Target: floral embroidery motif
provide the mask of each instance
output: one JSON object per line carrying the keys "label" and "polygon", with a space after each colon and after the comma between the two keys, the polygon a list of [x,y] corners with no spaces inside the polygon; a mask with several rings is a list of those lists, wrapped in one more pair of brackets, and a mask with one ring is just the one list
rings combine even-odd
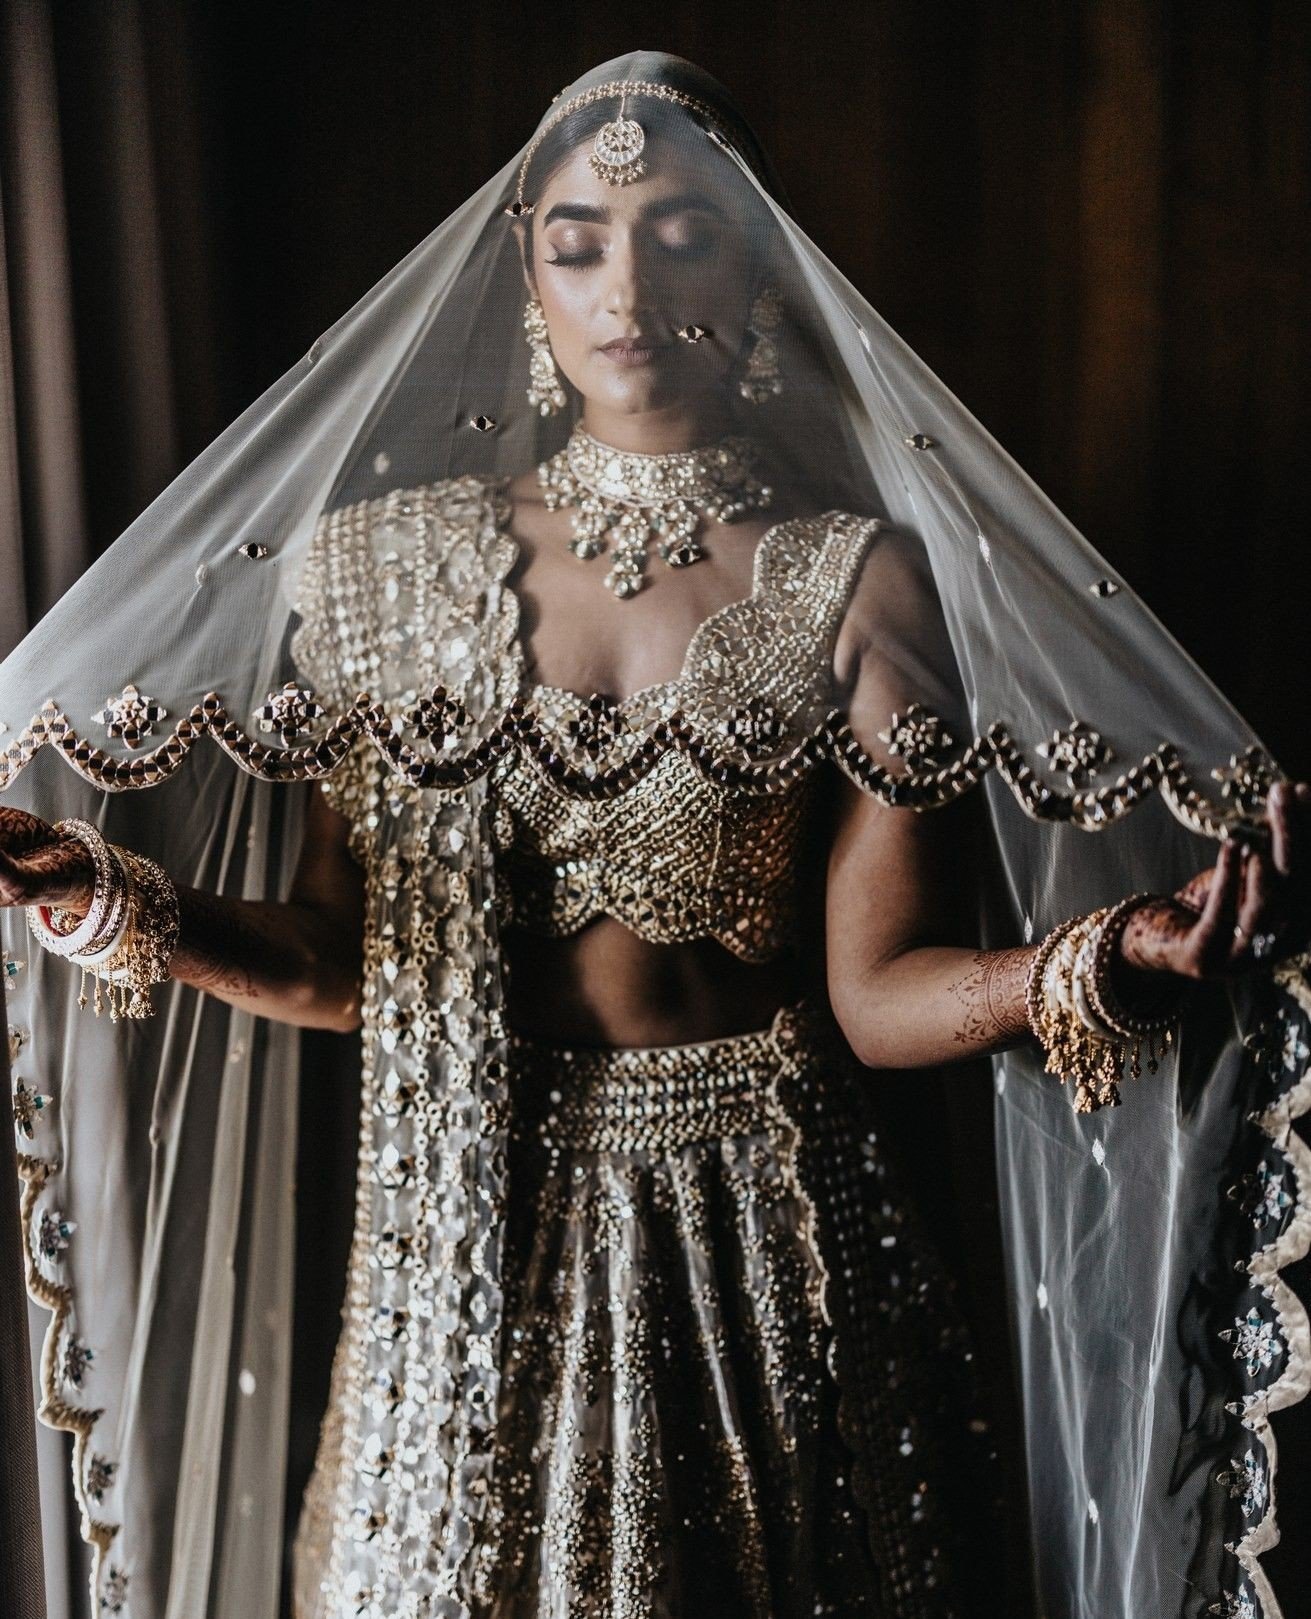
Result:
{"label": "floral embroidery motif", "polygon": [[81,1389],[88,1371],[95,1358],[93,1351],[76,1337],[70,1335],[66,1341],[60,1361],[60,1380],[63,1387]]}
{"label": "floral embroidery motif", "polygon": [[719,721],[719,732],[732,744],[751,756],[759,756],[775,752],[788,736],[789,729],[785,715],[775,706],[761,699],[752,698],[745,702],[731,707]]}
{"label": "floral embroidery motif", "polygon": [[415,1240],[413,1233],[400,1230],[390,1223],[383,1228],[374,1245],[374,1260],[382,1269],[394,1271],[408,1265],[414,1256]]}
{"label": "floral embroidery motif", "polygon": [[1268,1163],[1263,1163],[1257,1172],[1255,1201],[1252,1213],[1253,1223],[1259,1228],[1274,1220],[1281,1221],[1287,1210],[1293,1206],[1294,1200],[1286,1188],[1283,1174]]}
{"label": "floral embroidery motif", "polygon": [[16,1127],[29,1142],[34,1139],[39,1116],[52,1102],[52,1096],[39,1093],[30,1088],[21,1080],[15,1079],[13,1090],[13,1116]]}
{"label": "floral embroidery motif", "polygon": [[358,1473],[376,1483],[384,1480],[388,1477],[395,1459],[394,1448],[387,1445],[380,1433],[375,1431],[368,1436],[356,1465]]}
{"label": "floral embroidery motif", "polygon": [[610,749],[628,728],[625,718],[616,704],[599,694],[595,694],[565,719],[564,729],[573,752],[586,754],[593,760]]}
{"label": "floral embroidery motif", "polygon": [[387,1526],[386,1514],[372,1507],[366,1498],[356,1504],[352,1517],[353,1532],[357,1541],[367,1544],[375,1539]]}
{"label": "floral embroidery motif", "polygon": [[371,1331],[377,1341],[387,1344],[394,1344],[406,1333],[410,1320],[410,1312],[402,1306],[384,1303],[374,1311],[371,1321]]}
{"label": "floral embroidery motif", "polygon": [[278,690],[270,693],[254,715],[261,731],[277,733],[284,746],[307,734],[316,720],[327,711],[315,700],[312,690],[299,685],[295,680],[289,680]]}
{"label": "floral embroidery motif", "polygon": [[[380,1037],[384,1051],[393,1052],[399,1043],[409,1038],[412,1016],[410,1009],[401,1005],[394,996],[389,996],[382,1004],[380,1020]],[[400,1094],[404,1087],[398,1087],[396,1094]],[[399,1106],[404,1107],[404,1097]]]}
{"label": "floral embroidery motif", "polygon": [[1065,772],[1071,784],[1077,786],[1087,782],[1115,757],[1113,751],[1096,730],[1079,720],[1075,720],[1068,727],[1056,730],[1046,742],[1039,744],[1037,752],[1046,759],[1052,769]]}
{"label": "floral embroidery motif", "polygon": [[1264,1319],[1256,1309],[1252,1307],[1246,1316],[1236,1319],[1234,1328],[1221,1331],[1220,1337],[1234,1345],[1233,1359],[1244,1361],[1247,1375],[1254,1378],[1262,1369],[1269,1367],[1284,1351],[1274,1323]]}
{"label": "floral embroidery motif", "polygon": [[1232,755],[1227,764],[1213,769],[1211,773],[1213,778],[1221,783],[1221,797],[1246,815],[1258,812],[1263,808],[1270,789],[1280,777],[1267,753],[1259,745],[1251,745],[1241,754]]}
{"label": "floral embroidery motif", "polygon": [[878,733],[879,740],[884,741],[891,756],[903,758],[911,769],[937,766],[941,755],[953,746],[953,739],[940,718],[917,702],[909,705],[904,714],[894,712],[887,730]]}
{"label": "floral embroidery motif", "polygon": [[99,1600],[99,1606],[103,1611],[113,1614],[120,1613],[126,1605],[129,1587],[129,1577],[126,1572],[114,1565],[109,1566]]}
{"label": "floral embroidery motif", "polygon": [[1217,1475],[1218,1482],[1226,1485],[1232,1498],[1239,1501],[1244,1515],[1249,1518],[1261,1516],[1265,1510],[1269,1494],[1266,1480],[1253,1451],[1249,1449],[1242,1460],[1232,1459],[1228,1470]]}
{"label": "floral embroidery motif", "polygon": [[44,1210],[41,1215],[37,1235],[37,1246],[43,1258],[52,1261],[68,1249],[71,1236],[76,1229],[75,1223],[66,1220],[58,1210]]}
{"label": "floral embroidery motif", "polygon": [[383,1079],[376,1104],[377,1110],[383,1117],[394,1123],[412,1111],[419,1094],[419,1088],[416,1080],[404,1078],[391,1068]]}
{"label": "floral embroidery motif", "polygon": [[139,692],[135,684],[127,683],[118,697],[107,698],[105,708],[92,717],[105,726],[110,737],[121,737],[129,748],[135,748],[153,732],[158,722],[167,716],[167,711],[161,704]]}
{"label": "floral embroidery motif", "polygon": [[413,1182],[416,1164],[415,1154],[402,1153],[394,1141],[388,1141],[383,1148],[378,1160],[378,1182],[385,1191],[394,1194],[399,1193]]}
{"label": "floral embroidery motif", "polygon": [[86,1476],[86,1491],[89,1497],[98,1502],[102,1500],[104,1495],[112,1486],[117,1469],[117,1464],[100,1455],[93,1454],[88,1462]]}
{"label": "floral embroidery motif", "polygon": [[458,739],[458,733],[470,724],[470,716],[463,702],[440,684],[434,686],[429,694],[405,712],[404,719],[421,739],[436,738],[449,745]]}

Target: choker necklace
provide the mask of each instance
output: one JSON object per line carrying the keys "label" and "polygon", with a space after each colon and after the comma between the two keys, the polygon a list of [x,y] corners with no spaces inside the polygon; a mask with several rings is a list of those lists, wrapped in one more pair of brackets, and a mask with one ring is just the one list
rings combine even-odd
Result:
{"label": "choker necklace", "polygon": [[654,538],[658,555],[671,567],[688,566],[705,555],[695,534],[704,517],[727,523],[770,504],[774,490],[758,481],[750,469],[758,454],[754,441],[731,434],[708,446],[690,451],[651,454],[618,450],[594,438],[577,424],[564,448],[536,468],[548,511],[573,506],[571,552],[582,560],[592,559],[611,545],[611,566],[603,582],[622,600],[643,588],[648,542]]}

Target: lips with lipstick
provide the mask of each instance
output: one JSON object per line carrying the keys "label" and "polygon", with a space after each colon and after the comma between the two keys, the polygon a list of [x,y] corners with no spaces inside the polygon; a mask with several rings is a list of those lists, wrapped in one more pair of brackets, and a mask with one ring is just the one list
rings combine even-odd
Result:
{"label": "lips with lipstick", "polygon": [[599,351],[617,364],[625,366],[636,366],[649,363],[662,351],[671,346],[668,342],[647,334],[640,334],[636,337],[615,339],[600,347]]}

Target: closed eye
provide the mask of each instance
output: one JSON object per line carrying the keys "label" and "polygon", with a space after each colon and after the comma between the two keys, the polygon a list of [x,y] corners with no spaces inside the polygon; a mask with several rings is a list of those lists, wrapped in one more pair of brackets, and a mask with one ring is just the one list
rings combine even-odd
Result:
{"label": "closed eye", "polygon": [[585,252],[570,254],[559,254],[554,258],[544,261],[550,265],[574,269],[580,268],[601,258],[601,250],[597,249]]}

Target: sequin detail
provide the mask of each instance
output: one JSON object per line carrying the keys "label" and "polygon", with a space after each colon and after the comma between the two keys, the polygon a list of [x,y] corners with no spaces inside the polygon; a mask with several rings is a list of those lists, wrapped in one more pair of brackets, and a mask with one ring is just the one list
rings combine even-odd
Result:
{"label": "sequin detail", "polygon": [[[571,935],[599,914],[615,918],[647,941],[672,942],[711,937],[748,961],[767,961],[794,938],[799,920],[802,845],[816,800],[817,778],[812,770],[775,794],[748,794],[709,780],[686,753],[669,751],[627,791],[594,802],[561,794],[531,759],[515,749],[493,769],[494,827],[508,876],[503,919],[540,933]],[[729,604],[697,627],[678,678],[645,688],[622,703],[604,705],[556,687],[535,688],[539,722],[556,752],[602,769],[627,755],[663,722],[680,712],[722,745],[756,758],[783,751],[805,737],[832,703],[831,646],[853,581],[878,523],[839,513],[778,523],[758,541],[751,596]]]}
{"label": "sequin detail", "polygon": [[509,1059],[515,1118],[509,1176],[518,1189],[508,1240],[502,1463],[484,1527],[479,1588],[487,1619],[553,1610],[583,1619],[682,1619],[693,1610],[739,1619],[809,1619],[816,1614],[871,1619],[888,1613],[849,1454],[837,1428],[837,1390],[826,1365],[832,1334],[823,1294],[823,1265],[810,1244],[807,1207],[790,1174],[791,1127],[776,1094],[798,1012],[785,1007],[767,1029],[692,1045],[626,1049],[566,1048],[511,1036]]}
{"label": "sequin detail", "polygon": [[[328,1409],[296,1539],[294,1605],[299,1615],[388,1619],[396,1613],[467,1614],[475,1544],[494,1465],[502,1312],[500,1252],[504,1218],[506,1107],[492,856],[481,830],[481,788],[441,794],[396,782],[359,754],[328,793],[351,819],[351,848],[365,869],[362,1083],[355,1229]],[[424,523],[441,547],[421,588],[441,602],[434,654],[462,688],[471,726],[504,706],[513,620],[495,609],[495,555],[468,542],[485,503],[465,485],[446,486],[422,515],[401,496],[377,509],[354,508],[319,532],[307,570],[315,592],[301,601],[304,617],[297,652],[319,689],[343,689],[362,671],[395,692],[406,685],[408,641],[380,638],[374,606],[402,565],[387,536]],[[384,543],[377,573],[351,539],[372,536]]]}
{"label": "sequin detail", "polygon": [[[792,1287],[805,1301],[765,1326],[715,1212],[737,1206],[710,1181],[710,1227],[697,1225],[707,1194],[699,1172],[664,1170],[662,1230],[697,1234],[696,1243],[650,1268],[651,1290],[677,1281],[688,1297],[679,1308],[725,1364],[801,1354],[802,1371],[754,1381],[784,1403],[812,1450],[843,1461],[806,1464],[846,1496],[801,1491],[803,1519],[785,1534],[796,1491],[776,1418],[720,1411],[718,1427],[701,1432],[678,1509],[718,1536],[714,1562],[695,1561],[721,1582],[724,1614],[867,1613],[943,1619],[954,1611],[939,1498],[968,1480],[967,1526],[980,1523],[981,1475],[962,1457],[977,1441],[944,1408],[959,1369],[946,1282],[920,1253],[866,1131],[853,1113],[849,1050],[789,1016],[774,1027],[764,1131],[758,1081],[724,1081],[713,1139],[631,1152],[540,1142],[501,1027],[498,926],[509,863],[491,835],[500,810],[489,772],[438,790],[391,770],[397,750],[361,749],[323,785],[349,821],[350,848],[366,871],[363,1082],[356,1233],[330,1399],[296,1544],[298,1619],[379,1619],[410,1610],[480,1618],[517,1583],[535,1612],[534,1578],[565,1581],[574,1613],[659,1613],[646,1567],[667,1545],[660,1470],[675,1465],[669,1399],[628,1401],[646,1375],[642,1335],[659,1367],[666,1303],[647,1303],[630,1322],[596,1306],[596,1288],[624,1262],[615,1224],[628,1204],[590,1195],[585,1161],[617,1167],[643,1152],[676,1166],[691,1158],[725,1166],[727,1142],[747,1142],[782,1209]],[[394,714],[428,700],[461,726],[460,748],[492,744],[522,682],[516,603],[503,584],[514,555],[495,488],[469,477],[329,513],[306,558],[293,656],[309,684],[336,706],[358,681]],[[810,685],[794,667],[777,689],[706,689],[702,724],[720,703],[726,744],[745,759],[788,742],[782,732],[827,695],[827,648]],[[656,1067],[668,1091],[559,1118],[567,1132],[598,1124],[620,1142],[696,1129],[675,1077]],[[859,1506],[861,1581],[810,1605],[811,1529],[837,1536],[842,1498]],[[646,747],[631,703],[592,709],[564,734],[593,764],[609,747]],[[563,1364],[571,1391],[595,1375],[624,1411],[598,1444],[577,1401],[519,1397]],[[588,1253],[609,1256],[574,1301],[544,1313],[564,1246],[584,1269]],[[762,609],[762,597],[705,621],[697,641],[710,655],[719,631]],[[605,1522],[622,1574],[607,1575],[590,1523]],[[851,553],[854,517],[809,534]],[[523,1306],[538,1238],[554,1257],[539,1267],[544,1289]],[[817,551],[778,540],[779,561],[804,558],[810,579]],[[568,1486],[542,1494],[539,1471],[549,1455]],[[809,1338],[823,1323],[822,1373]],[[722,1387],[703,1353],[703,1389]],[[533,1348],[534,1323],[555,1336]]]}

